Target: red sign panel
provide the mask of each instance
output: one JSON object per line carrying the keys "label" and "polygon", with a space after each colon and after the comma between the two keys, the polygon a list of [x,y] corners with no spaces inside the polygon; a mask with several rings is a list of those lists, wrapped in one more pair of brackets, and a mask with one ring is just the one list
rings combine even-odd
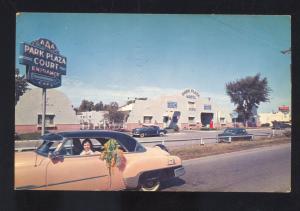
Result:
{"label": "red sign panel", "polygon": [[279,106],[278,110],[281,111],[289,111],[289,106]]}

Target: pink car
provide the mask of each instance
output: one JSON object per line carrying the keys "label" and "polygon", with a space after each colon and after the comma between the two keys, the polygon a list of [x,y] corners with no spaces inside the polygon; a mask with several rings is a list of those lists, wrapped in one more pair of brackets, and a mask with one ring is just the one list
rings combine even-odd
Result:
{"label": "pink car", "polygon": [[[185,173],[180,157],[170,155],[162,146],[158,146],[149,148],[143,146],[132,137],[123,133],[111,131],[76,131],[70,132],[52,133],[42,136],[43,143],[38,147],[36,151],[15,153],[15,189],[19,190],[23,189],[38,190],[113,190],[136,189],[147,191],[157,191],[162,181],[181,176]],[[107,162],[100,158],[103,152],[105,143],[112,139],[117,141],[119,150],[123,151],[123,166],[113,166],[109,171]],[[83,148],[82,142],[87,139],[91,140],[91,149],[94,153],[87,155],[82,155]]]}

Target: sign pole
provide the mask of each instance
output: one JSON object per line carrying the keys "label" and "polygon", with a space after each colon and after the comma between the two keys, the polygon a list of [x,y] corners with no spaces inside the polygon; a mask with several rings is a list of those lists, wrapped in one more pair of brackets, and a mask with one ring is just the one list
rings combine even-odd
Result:
{"label": "sign pole", "polygon": [[46,88],[41,89],[43,90],[42,92],[43,104],[42,119],[42,128],[41,135],[44,135],[45,133],[45,122],[46,106]]}

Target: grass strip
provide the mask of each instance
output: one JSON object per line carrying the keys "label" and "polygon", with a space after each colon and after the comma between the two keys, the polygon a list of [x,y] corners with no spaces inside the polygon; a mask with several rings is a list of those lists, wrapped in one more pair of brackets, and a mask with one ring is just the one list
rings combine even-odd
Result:
{"label": "grass strip", "polygon": [[179,157],[183,160],[185,160],[202,157],[212,155],[227,153],[231,152],[244,150],[269,146],[287,143],[291,143],[291,138],[289,137],[275,137],[277,138],[265,139],[256,139],[252,141],[234,141],[230,143],[224,143],[212,144],[202,145],[196,144],[178,148],[171,149],[170,152],[171,155],[175,155]]}

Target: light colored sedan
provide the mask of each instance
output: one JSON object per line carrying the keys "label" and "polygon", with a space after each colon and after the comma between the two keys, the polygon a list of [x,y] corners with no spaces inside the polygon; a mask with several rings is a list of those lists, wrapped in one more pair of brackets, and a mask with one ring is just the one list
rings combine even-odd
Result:
{"label": "light colored sedan", "polygon": [[[155,191],[159,190],[161,181],[168,180],[172,178],[182,176],[185,172],[180,158],[169,154],[163,146],[157,146],[149,148],[143,146],[131,136],[123,133],[111,131],[76,131],[70,132],[51,133],[42,136],[43,143],[38,147],[36,151],[15,153],[15,189],[19,190],[23,189],[38,190],[113,190],[135,189],[146,191]],[[107,162],[100,158],[103,152],[105,144],[112,139],[117,141],[120,151],[123,151],[124,162],[122,167],[115,166],[109,170]],[[89,155],[81,155],[83,150],[83,143],[86,138],[90,140],[92,144],[91,149],[93,153]]]}

